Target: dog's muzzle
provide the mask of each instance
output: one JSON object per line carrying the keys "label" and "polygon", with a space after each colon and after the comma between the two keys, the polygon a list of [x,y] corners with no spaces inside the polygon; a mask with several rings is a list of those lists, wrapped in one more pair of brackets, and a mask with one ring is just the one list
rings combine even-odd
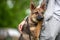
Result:
{"label": "dog's muzzle", "polygon": [[41,21],[43,18],[43,16],[38,15],[37,18],[38,21]]}

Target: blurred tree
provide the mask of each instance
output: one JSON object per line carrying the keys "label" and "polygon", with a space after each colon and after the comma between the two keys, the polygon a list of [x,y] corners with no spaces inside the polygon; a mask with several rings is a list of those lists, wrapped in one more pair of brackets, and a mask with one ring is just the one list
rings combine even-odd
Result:
{"label": "blurred tree", "polygon": [[0,28],[3,27],[3,28],[8,27],[17,28],[18,24],[23,20],[26,15],[25,13],[27,12],[25,12],[28,7],[29,9],[30,4],[30,0],[0,0]]}

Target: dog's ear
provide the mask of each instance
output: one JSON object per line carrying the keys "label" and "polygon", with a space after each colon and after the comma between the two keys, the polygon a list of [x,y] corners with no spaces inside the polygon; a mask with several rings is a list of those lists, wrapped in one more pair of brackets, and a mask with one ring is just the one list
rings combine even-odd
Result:
{"label": "dog's ear", "polygon": [[43,0],[43,1],[40,7],[41,8],[44,10],[46,9],[46,0]]}
{"label": "dog's ear", "polygon": [[30,8],[31,12],[36,8],[33,2],[30,3]]}
{"label": "dog's ear", "polygon": [[43,5],[41,5],[40,9],[41,7],[44,11],[46,9],[46,5],[44,3]]}

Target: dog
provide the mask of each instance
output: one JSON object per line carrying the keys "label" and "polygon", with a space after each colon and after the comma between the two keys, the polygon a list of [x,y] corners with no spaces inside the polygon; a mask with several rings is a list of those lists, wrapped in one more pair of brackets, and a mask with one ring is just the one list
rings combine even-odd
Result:
{"label": "dog", "polygon": [[43,2],[39,8],[35,7],[33,3],[32,1],[30,6],[31,14],[26,18],[26,22],[25,23],[23,26],[22,31],[23,32],[20,37],[19,40],[39,40],[39,37],[42,26],[43,21],[44,17],[43,15],[45,10],[45,3]]}

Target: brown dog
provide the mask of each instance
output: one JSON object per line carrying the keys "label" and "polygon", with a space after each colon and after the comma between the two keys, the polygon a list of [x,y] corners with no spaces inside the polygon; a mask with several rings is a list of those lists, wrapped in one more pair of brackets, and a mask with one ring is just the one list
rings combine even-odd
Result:
{"label": "brown dog", "polygon": [[44,18],[43,14],[45,10],[45,3],[43,2],[41,6],[38,8],[34,6],[33,2],[31,2],[30,9],[31,9],[31,13],[29,17],[28,15],[28,19],[27,17],[25,24],[23,26],[22,31],[23,33],[21,35],[19,40],[39,40],[39,37],[42,26],[43,18]]}

